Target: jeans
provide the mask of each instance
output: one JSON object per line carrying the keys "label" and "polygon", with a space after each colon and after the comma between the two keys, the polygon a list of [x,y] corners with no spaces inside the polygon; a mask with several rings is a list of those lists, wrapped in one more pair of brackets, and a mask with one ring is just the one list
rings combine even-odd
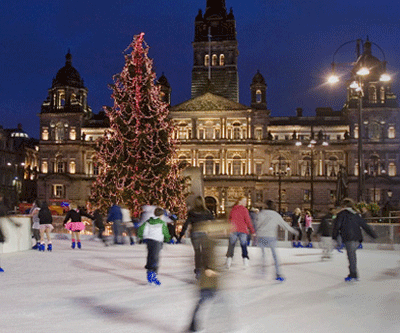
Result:
{"label": "jeans", "polygon": [[344,243],[347,253],[347,255],[349,263],[349,269],[350,273],[349,276],[353,278],[357,278],[358,277],[357,272],[357,262],[356,251],[361,242],[357,241],[349,241]]}
{"label": "jeans", "polygon": [[277,241],[276,237],[257,237],[257,245],[261,247],[262,255],[262,264],[265,268],[266,264],[265,249],[265,247],[269,247],[271,250],[275,265],[276,273],[277,276],[280,276],[279,260],[278,259],[276,251],[276,247]]}
{"label": "jeans", "polygon": [[195,255],[195,272],[200,272],[200,271],[203,266],[203,257],[204,245],[204,241],[207,237],[207,235],[203,232],[192,232],[191,235],[191,240]]}
{"label": "jeans", "polygon": [[152,239],[146,239],[146,242],[148,251],[147,260],[145,268],[148,270],[146,271],[151,271],[156,273],[158,272],[159,262],[159,255],[163,245],[163,243]]}
{"label": "jeans", "polygon": [[122,220],[114,220],[113,223],[112,228],[114,236],[114,243],[117,244],[122,244]]}
{"label": "jeans", "polygon": [[229,241],[228,250],[226,256],[232,258],[234,255],[234,251],[235,245],[238,239],[239,239],[242,250],[242,258],[250,258],[248,257],[247,246],[247,233],[235,232],[230,234]]}

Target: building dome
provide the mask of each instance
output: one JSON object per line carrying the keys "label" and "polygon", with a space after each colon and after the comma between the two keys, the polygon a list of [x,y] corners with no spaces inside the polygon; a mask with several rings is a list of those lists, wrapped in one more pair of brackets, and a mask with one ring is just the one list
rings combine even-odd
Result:
{"label": "building dome", "polygon": [[252,80],[252,84],[261,84],[265,85],[266,84],[265,81],[264,77],[262,75],[258,70],[257,72],[254,76]]}
{"label": "building dome", "polygon": [[379,59],[372,55],[372,51],[371,48],[372,44],[368,39],[364,44],[364,50],[361,56],[357,60],[352,72],[355,74],[359,69],[363,67],[367,67],[370,71],[369,79],[373,80],[379,80],[380,75],[385,72],[385,63],[380,61]]}
{"label": "building dome", "polygon": [[56,77],[53,80],[52,88],[63,86],[68,86],[78,88],[84,88],[83,80],[82,79],[79,73],[72,65],[72,56],[69,51],[66,56],[66,62],[65,66],[60,69],[57,73]]}

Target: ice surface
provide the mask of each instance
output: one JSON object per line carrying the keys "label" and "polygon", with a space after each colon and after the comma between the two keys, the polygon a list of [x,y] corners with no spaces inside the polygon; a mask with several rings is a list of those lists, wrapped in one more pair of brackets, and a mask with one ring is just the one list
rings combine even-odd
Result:
{"label": "ice surface", "polygon": [[[71,250],[69,240],[56,238],[53,242],[53,252],[28,251],[1,255],[1,266],[6,271],[0,274],[1,289],[0,298],[0,333],[41,332],[45,333],[78,332],[185,332],[199,294],[193,272],[193,252],[191,244],[165,245],[162,251],[159,278],[162,283],[161,287],[147,286],[145,270],[146,245],[123,245],[104,247],[100,241],[84,240],[82,249]],[[372,250],[364,249],[357,251],[360,282],[345,283],[343,279],[349,273],[346,254],[335,251],[332,261],[321,261],[321,249],[304,249],[278,248],[285,283],[274,282],[275,272],[271,255],[267,252],[268,264],[266,276],[261,273],[261,253],[259,248],[249,247],[250,267],[244,269],[240,254],[241,249],[237,246],[231,269],[222,271],[221,277],[222,285],[217,298],[206,307],[202,314],[203,332],[327,332],[400,333],[400,253],[395,251]],[[221,267],[224,260],[225,246],[219,248]]]}

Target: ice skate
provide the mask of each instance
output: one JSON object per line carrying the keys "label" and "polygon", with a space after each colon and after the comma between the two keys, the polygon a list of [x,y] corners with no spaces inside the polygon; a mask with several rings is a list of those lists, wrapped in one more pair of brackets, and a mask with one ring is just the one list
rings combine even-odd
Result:
{"label": "ice skate", "polygon": [[0,266],[0,272],[4,272],[4,268],[3,270]]}
{"label": "ice skate", "polygon": [[152,283],[153,276],[153,272],[149,271],[147,273],[147,277],[148,285],[151,285]]}
{"label": "ice skate", "polygon": [[298,241],[297,246],[299,248],[303,248],[303,246],[300,241],[299,243]]}
{"label": "ice skate", "polygon": [[229,269],[230,269],[232,262],[232,258],[230,257],[228,257],[226,261],[226,268]]}
{"label": "ice skate", "polygon": [[347,276],[344,280],[346,282],[356,282],[360,280],[356,277]]}
{"label": "ice skate", "polygon": [[39,249],[40,243],[38,242],[31,248],[34,250],[35,250]]}
{"label": "ice skate", "polygon": [[297,247],[297,245],[295,241],[292,242],[292,247],[295,248]]}
{"label": "ice skate", "polygon": [[47,249],[47,251],[51,252],[52,250],[52,243],[49,243]]}
{"label": "ice skate", "polygon": [[79,241],[77,242],[77,246],[80,250],[82,246],[81,247],[81,242]]}
{"label": "ice skate", "polygon": [[72,239],[71,248],[74,249],[75,249],[76,244],[74,239],[73,241]]}
{"label": "ice skate", "polygon": [[161,283],[157,278],[157,273],[153,272],[152,277],[152,283],[153,283],[158,286],[162,284]]}
{"label": "ice skate", "polygon": [[45,244],[43,243],[44,244],[40,244],[39,247],[39,251],[43,251],[44,253],[45,249]]}
{"label": "ice skate", "polygon": [[279,282],[281,282],[285,281],[285,278],[279,275],[278,274],[275,280]]}
{"label": "ice skate", "polygon": [[249,259],[247,258],[243,258],[243,264],[245,269],[248,268],[249,264]]}

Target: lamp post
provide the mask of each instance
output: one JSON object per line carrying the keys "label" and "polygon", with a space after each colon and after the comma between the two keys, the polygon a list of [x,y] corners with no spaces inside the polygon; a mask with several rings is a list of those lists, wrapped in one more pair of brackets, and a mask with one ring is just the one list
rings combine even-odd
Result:
{"label": "lamp post", "polygon": [[[310,199],[310,210],[313,215],[314,211],[314,155],[315,147],[318,145],[324,146],[328,146],[329,144],[326,139],[326,135],[323,135],[321,130],[321,135],[318,139],[318,141],[314,139],[314,134],[313,127],[311,127],[311,132],[310,139],[307,146],[310,150],[310,194],[311,192]],[[299,141],[296,141],[296,146],[301,146],[303,142]],[[308,165],[307,168],[308,170]]]}
{"label": "lamp post", "polygon": [[372,68],[368,68],[368,64],[364,63],[365,59],[360,52],[361,47],[363,47],[368,44],[369,52],[372,43],[379,48],[383,55],[384,60],[382,68],[383,68],[379,80],[384,82],[392,80],[391,78],[386,72],[386,64],[384,52],[377,44],[369,42],[368,39],[364,45],[361,39],[349,41],[344,43],[337,48],[333,56],[332,67],[332,74],[327,81],[332,84],[339,82],[339,78],[336,74],[336,70],[339,64],[335,62],[335,57],[339,50],[346,45],[352,43],[356,43],[357,57],[356,61],[351,63],[342,63],[342,65],[349,65],[353,66],[352,75],[352,81],[349,86],[356,94],[358,102],[357,118],[358,124],[357,152],[358,168],[358,175],[357,198],[358,201],[363,201],[364,188],[363,147],[363,115],[362,117],[363,109],[363,101],[365,90],[365,84]]}

